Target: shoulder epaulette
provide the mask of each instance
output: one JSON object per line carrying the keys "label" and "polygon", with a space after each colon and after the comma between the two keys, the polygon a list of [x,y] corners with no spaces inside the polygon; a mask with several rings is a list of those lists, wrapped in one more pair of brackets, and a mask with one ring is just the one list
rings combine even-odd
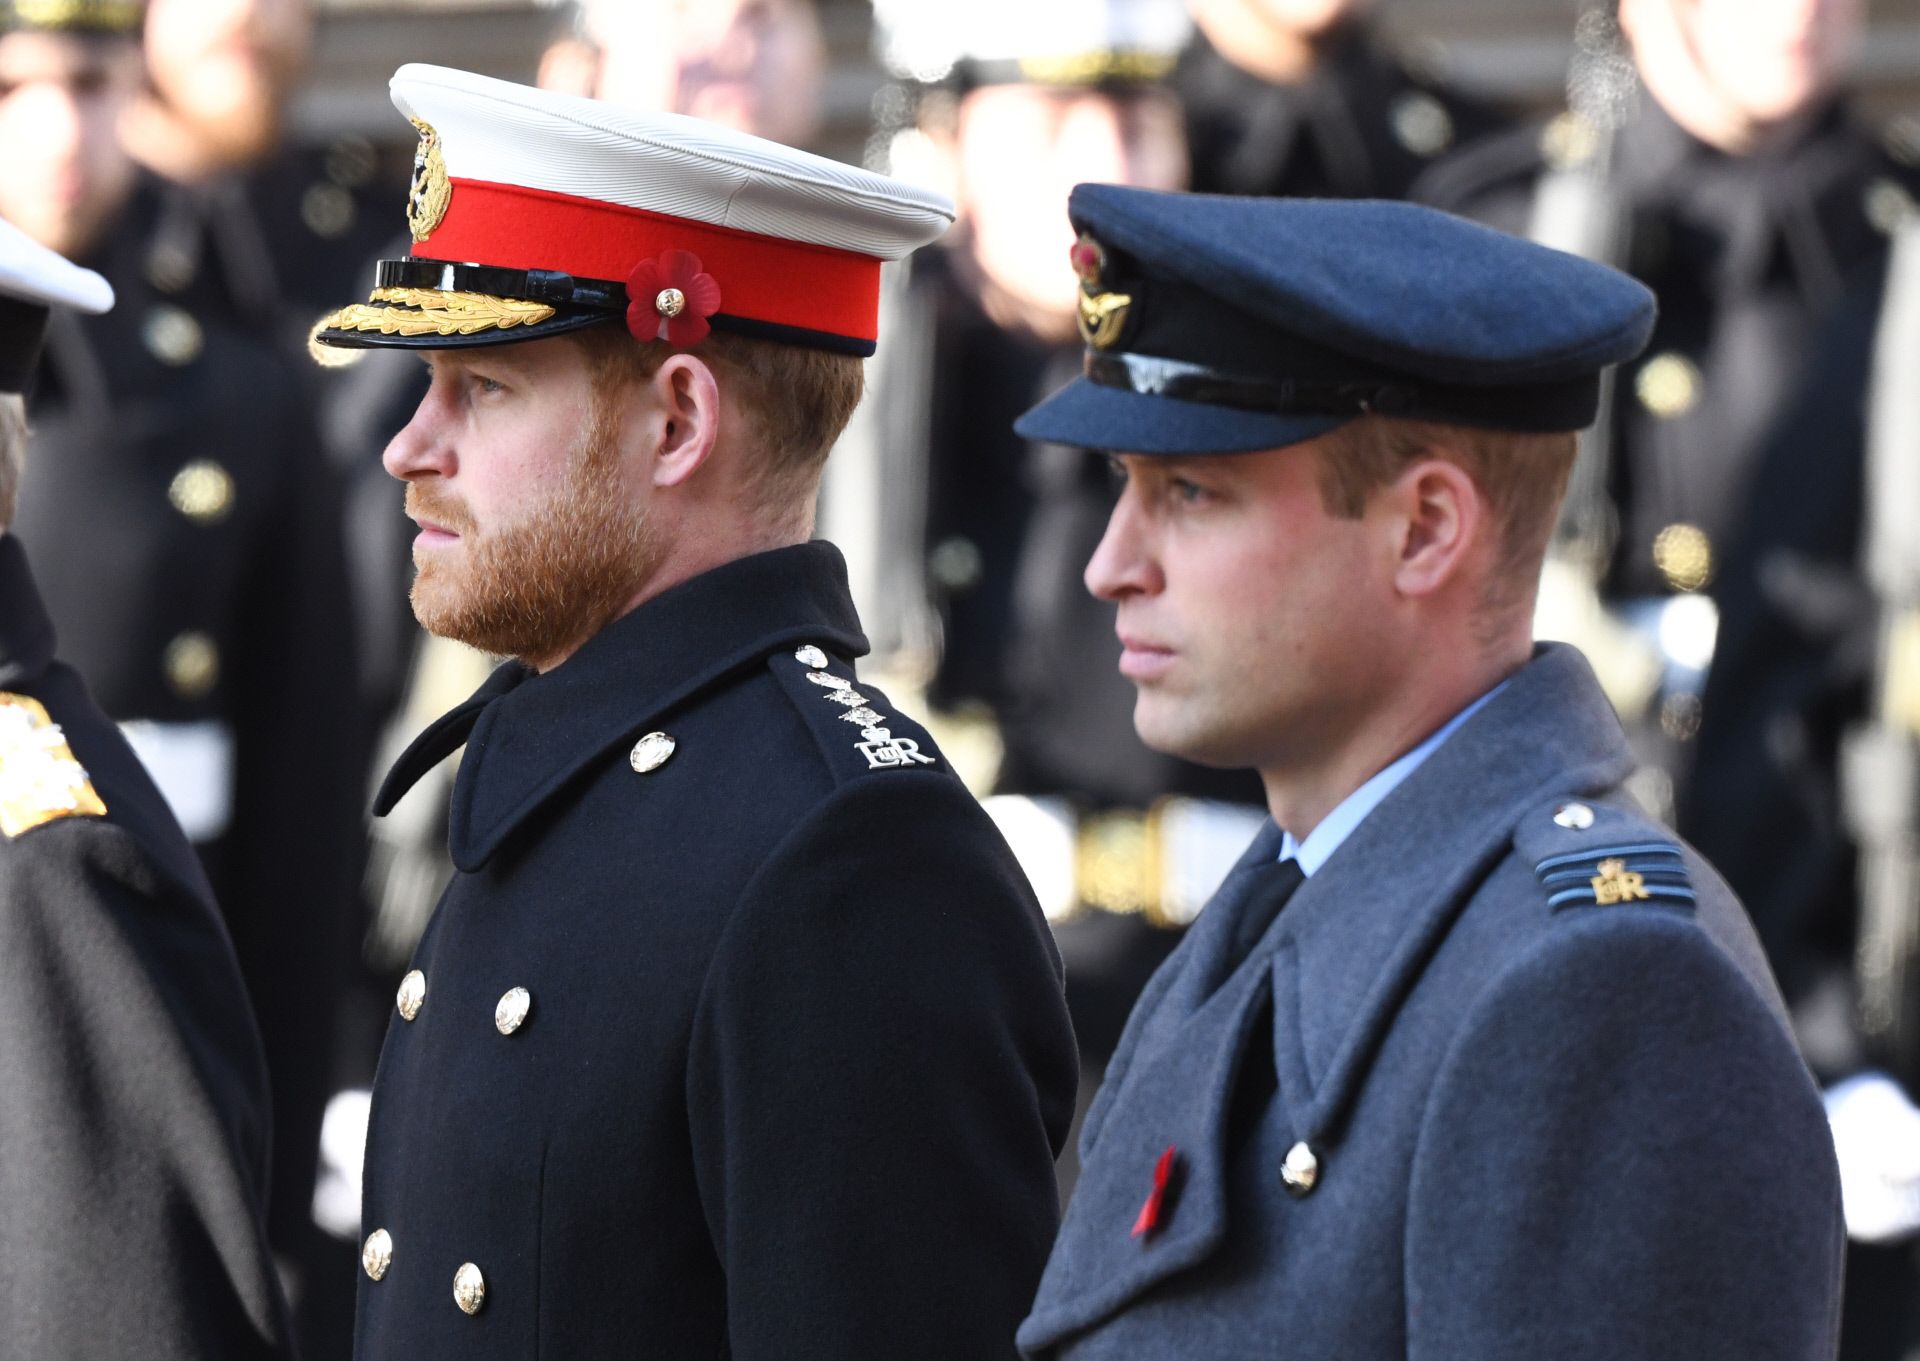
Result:
{"label": "shoulder epaulette", "polygon": [[0,833],[11,839],[44,824],[74,816],[103,817],[107,811],[86,770],[73,755],[64,734],[39,701],[18,694],[0,693]]}
{"label": "shoulder epaulette", "polygon": [[924,731],[914,723],[888,711],[887,700],[871,687],[858,684],[846,663],[809,644],[791,652],[770,656],[768,665],[816,736],[822,751],[838,777],[843,779],[875,771],[939,768],[943,763],[935,753],[927,750]]}
{"label": "shoulder epaulette", "polygon": [[1600,803],[1562,800],[1529,814],[1515,832],[1515,848],[1532,863],[1551,911],[1580,907],[1614,907],[1638,902],[1690,909],[1697,900],[1680,845],[1662,826],[1641,812]]}

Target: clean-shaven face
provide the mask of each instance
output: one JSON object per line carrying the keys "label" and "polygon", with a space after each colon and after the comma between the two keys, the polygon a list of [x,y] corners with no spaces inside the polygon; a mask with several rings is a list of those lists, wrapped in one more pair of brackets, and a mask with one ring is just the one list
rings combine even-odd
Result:
{"label": "clean-shaven face", "polygon": [[583,353],[565,337],[507,345],[427,353],[432,383],[412,421],[388,446],[384,465],[407,484],[406,511],[420,527],[413,552],[417,575],[411,596],[415,614],[425,629],[493,653],[537,663],[564,655],[625,610],[657,568],[663,550],[646,510],[646,488],[622,459],[619,425],[595,393]]}
{"label": "clean-shaven face", "polygon": [[118,121],[139,88],[139,47],[131,40],[18,31],[0,37],[0,215],[46,247],[71,256],[87,254],[132,191],[136,166],[118,140]]}
{"label": "clean-shaven face", "polygon": [[1369,519],[1340,519],[1325,510],[1319,486],[1320,459],[1312,443],[1266,452],[1213,457],[1115,456],[1125,485],[1104,538],[1085,571],[1086,586],[1098,597],[1117,603],[1122,672],[1136,687],[1135,727],[1147,746],[1207,765],[1279,769],[1317,760],[1341,748],[1373,704],[1392,596],[1392,541]]}

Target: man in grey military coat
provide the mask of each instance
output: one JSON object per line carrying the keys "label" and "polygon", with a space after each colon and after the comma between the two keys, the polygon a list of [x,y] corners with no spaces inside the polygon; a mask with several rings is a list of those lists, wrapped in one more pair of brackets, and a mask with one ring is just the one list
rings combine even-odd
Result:
{"label": "man in grey military coat", "polygon": [[1112,451],[1125,485],[1086,584],[1115,602],[1138,729],[1149,745],[1208,763],[1257,767],[1273,817],[1137,1006],[1081,1138],[1084,1172],[1019,1342],[1029,1356],[1067,1358],[1528,1358],[1819,1358],[1835,1347],[1842,1224],[1826,1120],[1743,912],[1713,869],[1621,792],[1633,760],[1582,655],[1530,642],[1534,585],[1581,427],[1594,417],[1603,369],[1640,351],[1654,319],[1650,295],[1620,274],[1420,207],[1379,203],[1204,199],[1083,184],[1072,197],[1087,342],[1085,375],[1022,419],[1026,436]]}

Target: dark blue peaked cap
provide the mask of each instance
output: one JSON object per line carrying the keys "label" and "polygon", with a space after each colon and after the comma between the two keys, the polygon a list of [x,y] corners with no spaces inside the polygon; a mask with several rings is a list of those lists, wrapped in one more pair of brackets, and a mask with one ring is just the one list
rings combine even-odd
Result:
{"label": "dark blue peaked cap", "polygon": [[1641,352],[1655,323],[1655,300],[1645,287],[1613,269],[1423,207],[1394,202],[1243,198],[1169,193],[1084,183],[1070,197],[1070,217],[1081,238],[1073,263],[1081,278],[1081,328],[1088,341],[1085,375],[1025,414],[1015,427],[1027,439],[1146,454],[1231,453],[1278,447],[1312,439],[1368,412],[1517,432],[1565,432],[1583,429],[1597,417],[1602,371]]}

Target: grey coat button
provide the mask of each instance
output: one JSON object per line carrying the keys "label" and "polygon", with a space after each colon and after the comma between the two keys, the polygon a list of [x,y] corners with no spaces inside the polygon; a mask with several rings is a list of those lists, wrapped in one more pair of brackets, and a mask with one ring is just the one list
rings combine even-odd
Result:
{"label": "grey coat button", "polygon": [[1298,1142],[1290,1149],[1284,1161],[1281,1172],[1281,1179],[1288,1192],[1296,1198],[1303,1198],[1312,1192],[1317,1184],[1320,1172],[1319,1158],[1305,1142]]}
{"label": "grey coat button", "polygon": [[1555,824],[1567,830],[1583,831],[1592,827],[1595,820],[1595,814],[1589,806],[1578,802],[1561,805],[1553,814]]}

